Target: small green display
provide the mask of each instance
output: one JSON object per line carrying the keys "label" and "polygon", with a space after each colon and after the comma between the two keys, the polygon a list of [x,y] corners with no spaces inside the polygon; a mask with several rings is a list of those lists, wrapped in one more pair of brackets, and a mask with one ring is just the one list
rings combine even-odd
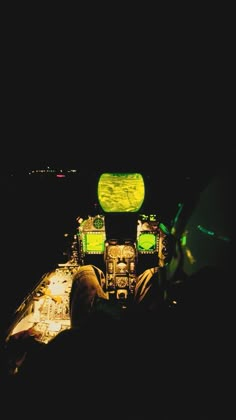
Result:
{"label": "small green display", "polygon": [[138,251],[149,252],[154,252],[156,249],[156,235],[155,235],[152,233],[141,233],[139,237],[138,236],[138,241],[137,245]]}
{"label": "small green display", "polygon": [[83,245],[85,253],[101,254],[104,252],[105,246],[105,236],[104,232],[85,232],[83,238]]}

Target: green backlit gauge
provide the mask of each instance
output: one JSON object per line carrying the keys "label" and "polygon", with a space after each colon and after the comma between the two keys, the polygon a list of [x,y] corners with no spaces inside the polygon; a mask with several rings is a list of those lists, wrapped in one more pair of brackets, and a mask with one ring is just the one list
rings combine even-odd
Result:
{"label": "green backlit gauge", "polygon": [[93,226],[97,229],[102,229],[104,225],[104,222],[102,218],[98,217],[96,217],[93,222]]}

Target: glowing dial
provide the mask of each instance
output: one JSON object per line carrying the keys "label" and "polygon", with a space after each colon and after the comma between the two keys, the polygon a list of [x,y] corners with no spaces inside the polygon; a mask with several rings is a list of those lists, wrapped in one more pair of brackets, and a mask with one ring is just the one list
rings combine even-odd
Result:
{"label": "glowing dial", "polygon": [[123,253],[123,257],[126,258],[130,258],[134,257],[135,253],[135,251],[133,247],[129,245],[125,245],[127,246],[124,246]]}
{"label": "glowing dial", "polygon": [[127,286],[128,285],[128,281],[127,277],[116,277],[116,283],[118,287],[123,288]]}
{"label": "glowing dial", "polygon": [[109,246],[108,251],[108,256],[112,258],[116,258],[121,257],[121,251],[119,246],[115,245],[113,246]]}

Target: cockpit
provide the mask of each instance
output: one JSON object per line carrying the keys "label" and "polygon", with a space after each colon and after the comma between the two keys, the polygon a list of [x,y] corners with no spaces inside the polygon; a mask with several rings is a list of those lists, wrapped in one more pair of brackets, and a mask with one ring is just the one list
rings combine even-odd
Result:
{"label": "cockpit", "polygon": [[78,265],[95,264],[105,272],[105,282],[104,289],[109,294],[109,298],[127,301],[132,298],[138,275],[147,268],[165,265],[168,255],[168,242],[169,232],[165,225],[157,218],[156,214],[143,214],[141,210],[145,197],[145,185],[143,177],[140,173],[103,173],[99,178],[97,190],[101,213],[85,218],[77,217],[77,231],[73,239],[71,260]]}
{"label": "cockpit", "polygon": [[99,176],[97,187],[97,194],[99,205],[94,215],[80,216],[76,218],[75,230],[71,236],[66,254],[66,261],[59,261],[56,269],[44,274],[16,310],[6,334],[8,339],[13,335],[32,328],[38,333],[40,341],[47,343],[61,331],[70,328],[69,303],[69,298],[74,274],[83,266],[90,264],[99,268],[105,274],[101,285],[109,300],[115,301],[123,308],[127,308],[134,299],[134,293],[138,278],[146,269],[164,267],[168,260],[170,253],[171,235],[168,229],[158,218],[154,212],[146,213],[143,204],[145,200],[145,182],[141,173],[104,173]]}

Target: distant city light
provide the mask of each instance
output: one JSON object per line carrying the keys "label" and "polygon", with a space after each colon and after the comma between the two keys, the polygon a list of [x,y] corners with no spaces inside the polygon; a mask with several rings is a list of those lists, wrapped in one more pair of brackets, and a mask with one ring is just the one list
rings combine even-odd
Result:
{"label": "distant city light", "polygon": [[78,173],[77,169],[57,169],[53,169],[49,167],[41,169],[34,169],[28,172],[28,175],[47,175],[56,174],[56,177],[61,178],[67,176],[64,174],[72,174],[70,173],[76,174]]}

